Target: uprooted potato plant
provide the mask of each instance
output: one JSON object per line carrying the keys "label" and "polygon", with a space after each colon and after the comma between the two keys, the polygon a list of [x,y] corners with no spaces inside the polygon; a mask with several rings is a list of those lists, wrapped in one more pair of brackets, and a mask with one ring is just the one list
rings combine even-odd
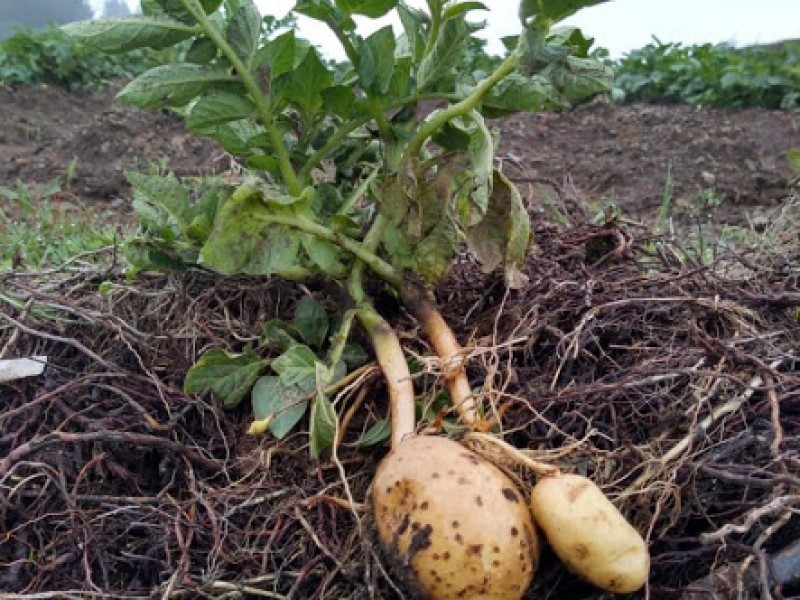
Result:
{"label": "uprooted potato plant", "polygon": [[[460,73],[457,54],[475,31],[465,18],[479,3],[430,2],[427,16],[395,2],[299,2],[294,11],[328,23],[351,58],[348,67],[335,71],[291,32],[263,38],[259,13],[249,1],[160,0],[146,4],[143,18],[70,26],[70,32],[109,50],[193,40],[185,62],[157,68],[130,83],[120,96],[144,107],[170,106],[182,112],[194,131],[215,137],[253,173],[237,185],[131,173],[142,233],[124,247],[133,269],[124,280],[113,266],[100,273],[70,267],[50,274],[53,283],[42,286],[38,274],[7,277],[4,351],[51,357],[43,388],[15,386],[19,399],[4,415],[8,455],[0,463],[10,541],[5,582],[24,581],[24,590],[89,589],[127,593],[352,597],[423,593],[431,597],[521,597],[528,589],[569,598],[593,594],[581,579],[568,575],[548,551],[542,554],[526,503],[535,480],[533,519],[559,557],[584,578],[610,591],[674,592],[690,582],[708,593],[704,575],[743,572],[727,586],[792,586],[778,568],[791,554],[796,420],[796,259],[786,257],[786,231],[767,239],[761,252],[740,250],[707,265],[670,241],[623,229],[617,222],[536,231],[541,254],[532,258],[529,219],[522,195],[496,167],[487,117],[566,104],[601,90],[608,75],[586,55],[589,44],[577,30],[552,26],[584,3],[522,2],[522,30],[505,60],[493,73]],[[597,490],[598,502],[628,534],[592,538],[576,530],[575,544],[607,559],[618,539],[630,540],[637,559],[629,582],[609,562],[582,566],[551,525],[563,515],[542,513],[542,481],[554,482],[557,469],[589,476],[615,500],[616,508]],[[397,9],[405,32],[398,40],[389,28],[361,38],[351,16],[379,16]],[[446,107],[424,118],[415,106],[427,98],[445,101]],[[369,495],[370,484],[386,438],[393,446]],[[81,584],[61,579],[80,563]],[[488,474],[475,487],[470,470]],[[47,518],[35,518],[30,507],[42,507]]]}

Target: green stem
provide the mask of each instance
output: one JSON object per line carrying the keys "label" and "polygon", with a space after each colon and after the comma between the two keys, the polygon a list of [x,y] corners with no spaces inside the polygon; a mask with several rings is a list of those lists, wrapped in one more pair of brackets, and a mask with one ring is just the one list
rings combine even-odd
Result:
{"label": "green stem", "polygon": [[408,143],[406,149],[406,158],[418,155],[425,142],[443,127],[446,123],[455,118],[466,115],[477,107],[481,100],[491,89],[495,85],[516,68],[518,57],[515,53],[511,53],[497,68],[493,73],[480,82],[468,97],[440,112],[435,114],[427,121],[423,123],[417,132]]}
{"label": "green stem", "polygon": [[303,187],[292,166],[288,151],[281,137],[280,133],[273,123],[271,108],[268,101],[257,82],[241,59],[214,26],[197,0],[181,0],[183,5],[199,23],[205,32],[230,62],[232,66],[239,76],[255,105],[260,119],[265,128],[278,161],[283,179],[290,194],[299,195]]}
{"label": "green stem", "polygon": [[382,259],[373,252],[365,248],[363,244],[348,236],[302,217],[294,215],[280,215],[270,214],[268,215],[259,215],[255,218],[265,223],[270,224],[284,225],[310,234],[330,242],[342,248],[364,263],[373,271],[391,285],[399,290],[403,288],[404,282],[402,275],[389,263]]}
{"label": "green stem", "polygon": [[339,127],[322,147],[315,152],[306,162],[299,172],[300,179],[304,181],[309,179],[312,170],[317,167],[328,154],[339,147],[343,139],[345,138],[356,129],[368,123],[372,119],[371,115],[360,119],[341,124]]}

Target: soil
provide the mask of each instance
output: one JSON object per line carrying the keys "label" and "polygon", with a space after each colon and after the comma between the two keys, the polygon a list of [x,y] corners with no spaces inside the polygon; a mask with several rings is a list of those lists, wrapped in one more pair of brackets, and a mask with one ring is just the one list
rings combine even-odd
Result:
{"label": "soil", "polygon": [[[625,215],[652,223],[661,205],[668,176],[672,187],[671,212],[678,218],[696,209],[705,191],[714,190],[714,204],[725,204],[720,214],[724,222],[743,224],[748,217],[757,222],[786,196],[793,176],[787,156],[790,149],[800,147],[798,116],[788,112],[761,110],[716,110],[683,106],[638,105],[617,106],[596,102],[567,113],[518,115],[499,121],[500,158],[508,175],[530,193],[532,209],[568,183],[575,197],[589,202],[614,201]],[[0,184],[42,183],[65,178],[74,160],[74,175],[68,186],[81,199],[104,203],[113,201],[122,211],[131,193],[123,175],[126,170],[146,170],[158,165],[181,176],[226,172],[232,160],[212,141],[188,134],[179,118],[164,111],[142,110],[114,101],[115,88],[100,92],[76,94],[54,87],[32,88],[0,88]]]}
{"label": "soil", "polygon": [[[652,560],[649,584],[632,599],[787,598],[800,595],[800,519],[796,510],[800,467],[800,245],[800,207],[786,153],[800,145],[796,115],[773,110],[722,111],[675,106],[611,106],[598,101],[568,113],[515,116],[497,123],[501,137],[499,160],[528,200],[539,248],[524,267],[529,283],[523,290],[506,290],[501,273],[482,274],[466,257],[436,290],[438,303],[459,339],[473,349],[467,372],[489,415],[500,415],[508,442],[572,471],[591,475],[648,541]],[[252,418],[248,402],[226,411],[209,394],[187,395],[182,388],[185,371],[210,347],[241,353],[258,342],[267,318],[291,319],[300,298],[311,293],[332,315],[348,309],[336,289],[316,281],[304,286],[269,278],[217,278],[197,269],[181,274],[143,273],[130,279],[110,248],[97,265],[78,262],[41,272],[18,269],[0,273],[0,358],[48,356],[47,370],[39,377],[0,383],[0,590],[16,597],[390,599],[403,597],[385,554],[377,547],[370,519],[345,500],[364,501],[385,445],[360,447],[357,440],[387,412],[379,373],[370,371],[334,399],[339,415],[362,399],[334,457],[309,458],[307,422],[283,440],[245,435]],[[113,101],[114,89],[74,95],[57,88],[0,88],[0,187],[58,181],[76,199],[103,208],[111,218],[132,222],[125,170],[169,169],[180,175],[225,173],[233,163],[214,143],[188,134],[179,119],[166,112],[138,110]],[[453,422],[436,400],[441,397],[441,372],[415,321],[377,282],[368,290],[415,360],[415,391],[428,405],[431,428]],[[713,214],[714,223],[753,224],[760,233],[758,245],[729,248],[708,260],[680,246],[686,240],[652,231],[668,182],[670,215],[678,223]],[[546,548],[528,598],[600,600],[609,596],[574,578]],[[606,217],[613,201],[624,218],[593,220],[597,212]],[[514,471],[525,486],[536,482],[531,471]]]}

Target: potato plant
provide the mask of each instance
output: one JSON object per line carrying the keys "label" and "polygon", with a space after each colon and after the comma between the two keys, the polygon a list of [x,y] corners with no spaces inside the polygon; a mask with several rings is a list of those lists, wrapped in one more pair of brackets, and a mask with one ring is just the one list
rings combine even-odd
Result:
{"label": "potato plant", "polygon": [[[188,372],[184,386],[189,393],[211,390],[230,408],[250,396],[255,417],[251,430],[283,437],[310,411],[310,449],[316,457],[336,442],[337,416],[328,395],[363,358],[348,340],[355,321],[365,329],[385,378],[391,418],[391,451],[378,470],[371,495],[377,529],[387,553],[408,569],[415,588],[425,597],[518,598],[526,591],[538,561],[538,542],[524,496],[497,467],[452,440],[416,436],[414,390],[405,356],[395,333],[373,305],[363,286],[366,269],[383,281],[409,307],[442,360],[451,400],[465,425],[475,425],[481,415],[466,378],[461,347],[436,306],[431,287],[446,275],[459,252],[470,251],[487,272],[501,269],[510,288],[524,285],[523,263],[532,244],[528,215],[518,190],[494,165],[495,141],[486,119],[517,112],[567,106],[609,89],[610,71],[587,55],[591,43],[578,30],[554,25],[579,9],[605,0],[522,0],[519,7],[521,33],[509,43],[514,47],[489,74],[469,71],[464,57],[478,28],[467,17],[487,7],[475,1],[429,0],[423,12],[396,0],[298,0],[292,12],[325,22],[335,34],[349,59],[344,68],[329,65],[311,45],[290,31],[269,31],[252,0],[142,0],[142,16],[65,26],[68,33],[107,51],[121,52],[143,47],[159,49],[189,43],[185,61],[155,67],[130,82],[118,96],[142,108],[170,108],[183,114],[190,130],[215,138],[247,171],[238,185],[204,180],[194,185],[171,176],[130,174],[142,233],[128,245],[128,256],[138,268],[183,269],[196,266],[225,275],[277,276],[297,280],[323,277],[348,292],[353,307],[334,320],[311,298],[300,302],[291,322],[271,321],[265,325],[260,347],[237,354],[212,349]],[[388,26],[362,37],[353,17],[380,18],[394,11],[403,27],[399,36]],[[417,106],[428,99],[444,106],[425,116]],[[264,358],[267,348],[280,350],[276,358]],[[443,461],[425,460],[434,451]]]}
{"label": "potato plant", "polygon": [[[236,355],[214,350],[204,355],[186,378],[187,391],[213,389],[229,408],[250,395],[257,420],[281,437],[301,418],[311,397],[312,433],[320,428],[326,433],[312,445],[315,455],[331,443],[332,410],[322,390],[346,371],[342,358],[353,319],[374,330],[377,316],[363,289],[363,270],[369,269],[397,293],[417,315],[436,348],[453,355],[459,348],[431,300],[430,287],[447,274],[455,257],[466,245],[487,271],[503,269],[508,286],[517,287],[525,282],[520,268],[531,245],[529,219],[517,189],[494,165],[495,142],[486,118],[568,105],[609,89],[610,71],[587,56],[590,43],[577,29],[554,25],[579,9],[605,0],[523,0],[518,11],[522,27],[514,48],[489,75],[466,73],[462,56],[479,28],[467,18],[487,7],[476,1],[428,0],[426,13],[396,0],[298,0],[292,12],[325,22],[335,34],[349,59],[345,69],[335,68],[293,30],[275,32],[251,0],[142,0],[142,15],[66,25],[65,32],[110,53],[190,44],[184,61],[154,67],[127,84],[118,97],[141,108],[168,108],[181,112],[192,131],[214,138],[247,169],[247,178],[237,187],[208,181],[194,187],[171,176],[130,174],[142,234],[127,245],[128,256],[137,268],[185,268],[195,264],[222,274],[276,275],[296,280],[324,276],[347,288],[354,305],[332,334],[326,360],[316,358],[323,344],[310,344],[304,336],[281,336],[283,355],[265,360],[256,350]],[[477,415],[462,368],[456,364],[447,380],[455,403],[468,423]],[[365,37],[359,33],[354,17],[379,18],[394,11],[403,27],[399,36],[388,25]],[[445,107],[423,118],[416,108],[424,100],[441,100]],[[451,343],[437,344],[443,334]]]}

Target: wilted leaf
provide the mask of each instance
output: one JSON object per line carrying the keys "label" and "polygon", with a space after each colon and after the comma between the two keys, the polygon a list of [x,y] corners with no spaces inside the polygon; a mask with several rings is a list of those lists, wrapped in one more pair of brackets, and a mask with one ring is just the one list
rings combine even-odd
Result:
{"label": "wilted leaf", "polygon": [[225,408],[232,408],[238,405],[252,388],[258,378],[260,371],[269,363],[250,350],[242,354],[234,354],[218,349],[214,349],[205,353],[187,373],[184,383],[184,391],[189,394],[196,394],[210,390],[222,401]]}
{"label": "wilted leaf", "polygon": [[500,82],[482,99],[482,113],[487,118],[497,118],[509,115],[515,112],[535,112],[543,109],[552,103],[553,93],[552,86],[546,78],[541,76],[527,77],[518,73],[512,73]]}
{"label": "wilted leaf", "polygon": [[210,268],[224,274],[240,273],[254,275],[280,274],[296,267],[300,242],[295,232],[290,227],[267,224],[269,215],[278,209],[268,207],[263,198],[263,194],[258,188],[244,187],[236,191],[219,211],[211,234],[201,250],[201,262]]}
{"label": "wilted leaf", "polygon": [[486,215],[479,223],[466,231],[467,243],[481,264],[484,271],[488,273],[502,264],[505,270],[507,285],[513,288],[520,288],[526,280],[520,269],[523,265],[529,248],[530,238],[530,221],[518,190],[503,174],[494,170],[492,194]]}

